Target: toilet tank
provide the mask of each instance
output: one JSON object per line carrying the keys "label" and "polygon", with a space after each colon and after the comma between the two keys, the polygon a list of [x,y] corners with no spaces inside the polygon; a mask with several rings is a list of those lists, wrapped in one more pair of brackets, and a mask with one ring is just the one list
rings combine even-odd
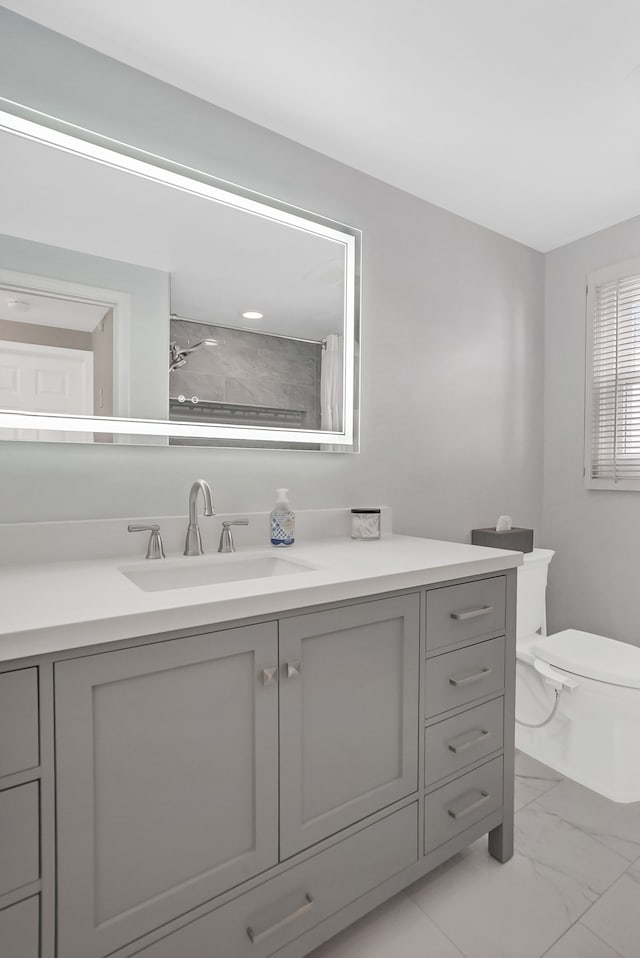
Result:
{"label": "toilet tank", "polygon": [[517,569],[518,584],[517,589],[517,624],[516,633],[518,639],[535,634],[546,625],[546,589],[549,564],[554,555],[554,551],[542,549],[533,549],[533,551],[524,555],[524,564]]}

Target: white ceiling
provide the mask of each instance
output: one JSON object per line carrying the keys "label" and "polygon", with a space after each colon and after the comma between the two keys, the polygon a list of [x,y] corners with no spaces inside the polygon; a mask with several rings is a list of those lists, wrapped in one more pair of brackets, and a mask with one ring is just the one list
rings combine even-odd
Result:
{"label": "white ceiling", "polygon": [[183,0],[179,5],[146,0],[5,0],[6,6],[97,49],[366,172],[543,251],[640,213],[640,0],[324,0],[319,4],[294,0]]}
{"label": "white ceiling", "polygon": [[57,297],[52,297],[0,287],[0,320],[70,329],[70,330],[92,332],[106,313],[104,306],[68,300]]}

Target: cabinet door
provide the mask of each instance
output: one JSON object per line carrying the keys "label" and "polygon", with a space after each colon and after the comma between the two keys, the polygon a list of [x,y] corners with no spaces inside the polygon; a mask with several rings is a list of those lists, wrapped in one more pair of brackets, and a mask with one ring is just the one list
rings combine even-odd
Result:
{"label": "cabinet door", "polygon": [[94,958],[109,952],[276,863],[277,850],[277,684],[262,673],[277,666],[277,624],[271,623],[84,657],[55,665],[57,762],[59,953],[64,958]]}
{"label": "cabinet door", "polygon": [[2,949],[0,953],[8,958],[38,958],[40,953],[39,944],[39,896],[34,896],[8,907],[0,910],[0,945]]}
{"label": "cabinet door", "polygon": [[414,594],[284,619],[280,624],[280,719],[281,813],[280,826],[281,858],[285,858],[417,790],[419,713],[419,596]]}

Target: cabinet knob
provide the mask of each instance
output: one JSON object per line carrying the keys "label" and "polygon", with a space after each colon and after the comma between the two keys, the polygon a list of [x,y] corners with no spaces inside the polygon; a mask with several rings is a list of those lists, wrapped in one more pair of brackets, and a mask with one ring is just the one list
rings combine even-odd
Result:
{"label": "cabinet knob", "polygon": [[263,669],[261,673],[261,679],[264,686],[269,686],[275,684],[277,681],[277,675],[278,671],[277,667],[272,667]]}
{"label": "cabinet knob", "polygon": [[285,666],[286,672],[286,677],[290,679],[296,677],[300,675],[302,671],[302,663],[299,659],[298,661],[287,662]]}

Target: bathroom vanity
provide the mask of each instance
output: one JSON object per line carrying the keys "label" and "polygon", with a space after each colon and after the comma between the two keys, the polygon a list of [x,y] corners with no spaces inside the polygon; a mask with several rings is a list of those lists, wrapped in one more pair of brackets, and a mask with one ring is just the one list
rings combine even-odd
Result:
{"label": "bathroom vanity", "polygon": [[0,589],[4,612],[0,648],[0,935],[3,958],[267,958],[298,958],[487,832],[491,854],[502,862],[512,855],[516,566],[521,554],[394,535],[366,545],[338,538],[294,547],[285,557],[303,570],[177,589],[135,584],[135,569],[229,569],[229,563],[272,557],[274,551],[149,561],[102,558],[1,568]]}

